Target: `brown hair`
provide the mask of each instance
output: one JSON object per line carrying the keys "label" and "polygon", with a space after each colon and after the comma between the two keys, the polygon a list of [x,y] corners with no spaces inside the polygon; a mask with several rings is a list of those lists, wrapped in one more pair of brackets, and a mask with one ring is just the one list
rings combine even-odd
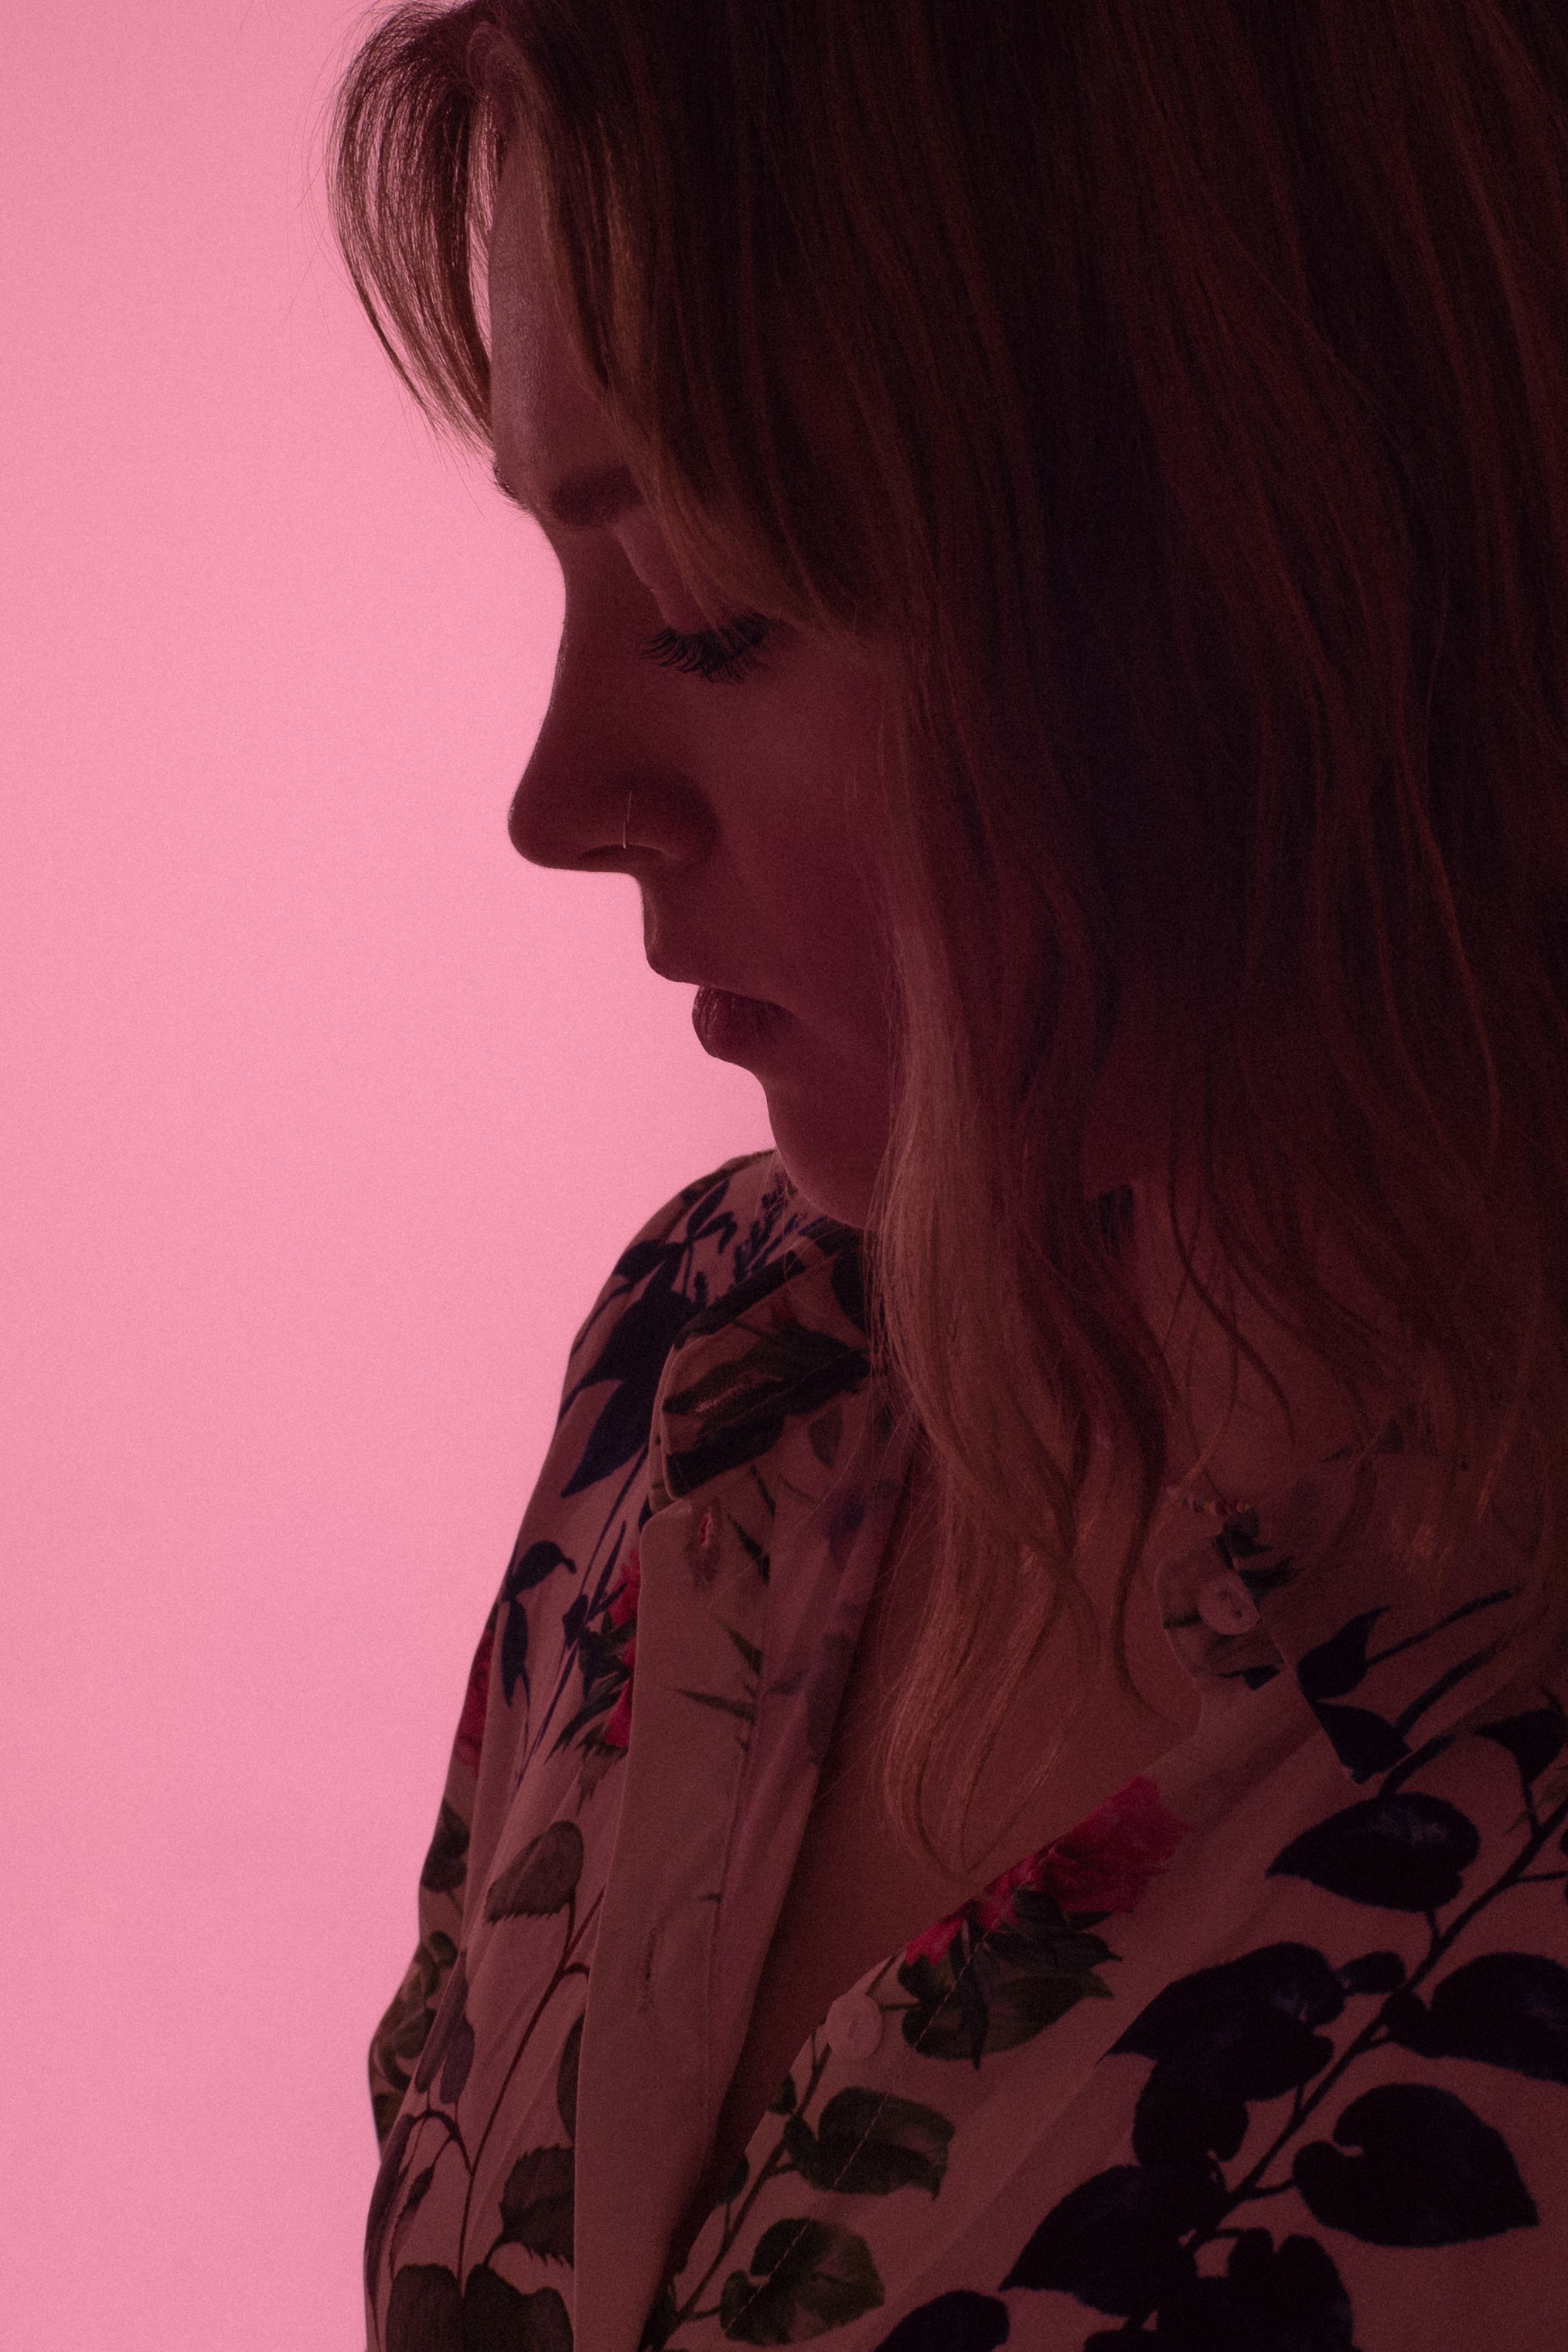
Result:
{"label": "brown hair", "polygon": [[[986,1751],[1073,1580],[1097,1434],[1139,1493],[1113,1638],[1165,1476],[1169,1374],[1119,1270],[1113,1219],[1080,1198],[1083,1121],[1135,946],[1185,1015],[1205,1208],[1228,1268],[1329,1367],[1369,1448],[1367,1392],[1417,1399],[1446,1470],[1416,1549],[1437,1576],[1521,1448],[1543,1495],[1525,1631],[1542,1654],[1568,1631],[1561,1498],[1568,1495],[1568,48],[1554,0],[477,0],[396,8],[361,48],[339,93],[331,161],[334,218],[356,285],[397,367],[432,414],[487,441],[489,358],[475,292],[506,142],[521,134],[538,164],[570,333],[679,557],[729,601],[886,655],[899,686],[886,793],[901,1043],[897,1117],[866,1235],[879,1360],[914,1413],[932,1471],[939,1563],[888,1749],[889,1797],[905,1833],[928,1843],[927,1768],[947,1732],[970,1727],[952,1820],[962,1822]],[[1322,1279],[1301,1217],[1310,1199],[1400,1337],[1399,1362]],[[853,462],[831,466],[803,419],[803,360],[841,399]]]}

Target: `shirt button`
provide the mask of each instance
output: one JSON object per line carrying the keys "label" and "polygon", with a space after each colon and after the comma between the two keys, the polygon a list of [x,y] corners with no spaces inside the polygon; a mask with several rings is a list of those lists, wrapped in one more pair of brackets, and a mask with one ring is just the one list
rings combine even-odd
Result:
{"label": "shirt button", "polygon": [[1240,1577],[1232,1571],[1214,1577],[1199,1591],[1196,1600],[1197,1612],[1205,1623],[1218,1633],[1232,1635],[1248,1631],[1258,1622],[1259,1612]]}
{"label": "shirt button", "polygon": [[826,2022],[829,2041],[836,2055],[852,2060],[861,2060],[872,2055],[879,2044],[883,2029],[882,2012],[875,2000],[866,1992],[848,1992],[837,1998],[830,2007]]}

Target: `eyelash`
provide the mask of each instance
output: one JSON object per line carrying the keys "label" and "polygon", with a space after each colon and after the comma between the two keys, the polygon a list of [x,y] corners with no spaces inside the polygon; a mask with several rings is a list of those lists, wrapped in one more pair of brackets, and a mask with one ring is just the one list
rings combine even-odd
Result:
{"label": "eyelash", "polygon": [[685,633],[666,628],[646,642],[640,650],[646,658],[710,682],[737,682],[760,665],[763,648],[773,625],[761,615],[747,614],[721,629]]}

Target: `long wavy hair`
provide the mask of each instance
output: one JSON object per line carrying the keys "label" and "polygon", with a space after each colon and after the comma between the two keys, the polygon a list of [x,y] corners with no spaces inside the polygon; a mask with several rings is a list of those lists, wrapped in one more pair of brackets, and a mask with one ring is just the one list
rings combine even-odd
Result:
{"label": "long wavy hair", "polygon": [[[1224,1269],[1329,1369],[1367,1454],[1379,1436],[1368,1396],[1409,1395],[1441,1466],[1414,1557],[1438,1581],[1517,1457],[1539,1498],[1521,1653],[1540,1661],[1568,1634],[1568,40],[1554,0],[471,0],[396,7],[362,46],[338,90],[328,167],[334,222],[356,286],[395,364],[432,417],[488,446],[489,364],[479,288],[500,172],[516,137],[536,162],[569,334],[681,563],[722,598],[887,659],[897,693],[883,784],[900,1046],[895,1120],[864,1237],[878,1363],[912,1414],[929,1477],[936,1569],[887,1744],[887,1801],[902,1834],[932,1853],[932,1760],[959,1741],[937,1819],[961,1831],[995,1735],[1057,1616],[1081,1611],[1085,1496],[1105,1448],[1137,1501],[1110,1632],[1125,1680],[1124,1607],[1167,1476],[1171,1379],[1126,1278],[1125,1201],[1082,1199],[1085,1114],[1135,953],[1182,1012],[1203,1213]],[[1384,1315],[1373,1324],[1325,1280],[1312,1234],[1326,1230]],[[831,387],[846,429],[832,457],[808,421],[813,390]],[[1269,1378],[1186,1252],[1188,1275],[1234,1345]]]}

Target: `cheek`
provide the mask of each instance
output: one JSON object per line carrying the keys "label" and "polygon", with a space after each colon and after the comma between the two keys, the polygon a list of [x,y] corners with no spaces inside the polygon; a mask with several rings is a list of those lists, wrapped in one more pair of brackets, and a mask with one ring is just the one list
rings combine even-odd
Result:
{"label": "cheek", "polygon": [[808,656],[789,662],[788,702],[769,714],[769,730],[777,728],[793,751],[774,770],[774,808],[788,814],[759,845],[761,873],[771,876],[775,904],[804,948],[821,986],[861,1021],[881,1020],[889,961],[882,902],[882,821],[874,770],[879,725],[872,690],[835,665],[816,665]]}
{"label": "cheek", "polygon": [[852,855],[827,856],[821,839],[804,840],[797,835],[759,845],[758,875],[772,919],[779,928],[785,957],[797,980],[798,1000],[811,1010],[813,1026],[847,1059],[880,1062],[887,1051],[891,972],[876,899]]}

